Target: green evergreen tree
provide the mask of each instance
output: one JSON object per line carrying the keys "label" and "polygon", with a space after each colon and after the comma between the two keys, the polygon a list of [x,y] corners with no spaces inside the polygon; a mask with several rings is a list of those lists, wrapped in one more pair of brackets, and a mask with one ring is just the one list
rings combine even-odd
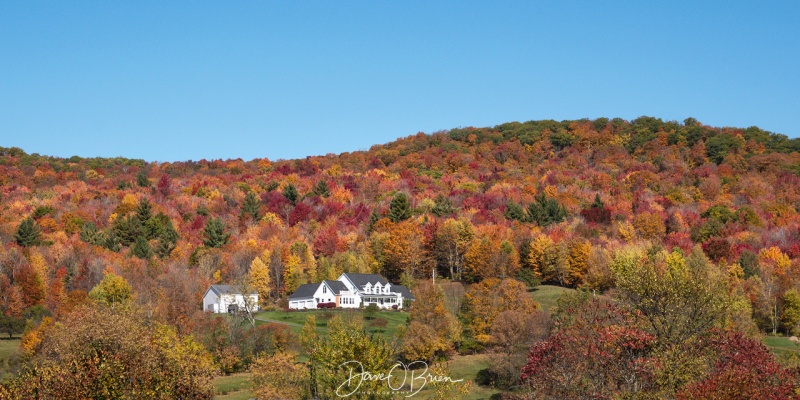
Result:
{"label": "green evergreen tree", "polygon": [[112,229],[113,233],[118,237],[121,244],[125,246],[129,246],[133,244],[139,236],[143,235],[144,227],[136,214],[115,219]]}
{"label": "green evergreen tree", "polygon": [[131,248],[131,254],[141,259],[147,260],[153,256],[153,251],[148,242],[143,236],[138,236],[134,244]]}
{"label": "green evergreen tree", "polygon": [[525,212],[522,207],[518,204],[512,201],[508,201],[506,205],[506,209],[504,215],[507,219],[512,220],[523,222],[526,220]]}
{"label": "green evergreen tree", "polygon": [[395,223],[409,219],[412,215],[410,202],[406,194],[401,192],[395,195],[390,204],[389,219]]}
{"label": "green evergreen tree", "polygon": [[91,222],[86,222],[83,226],[80,233],[80,239],[84,242],[89,244],[101,246],[103,238],[102,232],[100,232],[95,224]]}
{"label": "green evergreen tree", "polygon": [[271,192],[275,190],[279,187],[279,183],[275,181],[269,181],[264,187],[264,188],[267,192]]}
{"label": "green evergreen tree", "polygon": [[147,198],[143,198],[139,203],[136,210],[136,216],[142,225],[141,233],[148,240],[154,239],[158,233],[158,222],[153,218],[152,211],[152,205]]}
{"label": "green evergreen tree", "polygon": [[373,228],[375,223],[380,219],[380,214],[376,208],[371,214],[368,222],[367,231],[368,233],[372,231]]}
{"label": "green evergreen tree", "polygon": [[137,176],[137,182],[138,186],[143,187],[149,187],[151,183],[150,182],[145,171],[140,171]]}
{"label": "green evergreen tree", "polygon": [[107,249],[115,252],[119,252],[121,250],[121,246],[119,238],[114,232],[113,230],[110,230],[106,233],[104,233],[103,238],[101,245]]}
{"label": "green evergreen tree", "polygon": [[148,221],[152,216],[152,205],[147,198],[142,198],[139,203],[136,210],[136,214],[140,222],[144,223]]}
{"label": "green evergreen tree", "polygon": [[283,192],[284,197],[293,205],[295,205],[296,204],[299,197],[299,195],[295,187],[295,186],[290,183],[285,188]]}
{"label": "green evergreen tree", "polygon": [[224,224],[221,220],[211,217],[206,223],[204,230],[204,238],[203,242],[206,247],[217,248],[224,246],[228,241],[230,237],[230,233],[226,233]]}
{"label": "green evergreen tree", "polygon": [[241,215],[242,218],[246,217],[246,215],[250,215],[254,221],[258,221],[260,218],[260,209],[261,203],[260,201],[253,192],[248,192],[242,204]]}
{"label": "green evergreen tree", "polygon": [[167,258],[176,247],[179,236],[170,219],[167,219],[166,223],[163,227],[159,235],[159,236],[155,251],[160,258]]}
{"label": "green evergreen tree", "polygon": [[605,206],[603,202],[601,200],[599,196],[599,194],[596,194],[594,201],[591,206],[592,208],[603,209],[605,208]]}
{"label": "green evergreen tree", "polygon": [[42,243],[41,238],[41,232],[39,226],[31,217],[28,217],[22,221],[18,227],[17,231],[14,236],[18,245],[23,247],[27,247],[39,245]]}
{"label": "green evergreen tree", "polygon": [[439,194],[434,201],[434,205],[431,211],[434,215],[438,217],[442,217],[450,215],[456,211],[451,202],[449,198],[441,194]]}
{"label": "green evergreen tree", "polygon": [[536,197],[535,201],[528,206],[528,221],[533,222],[540,226],[544,227],[554,223],[558,223],[564,220],[567,214],[566,209],[558,203],[555,199],[547,198],[543,192]]}
{"label": "green evergreen tree", "polygon": [[323,179],[318,182],[313,189],[313,193],[318,196],[321,197],[326,198],[330,196],[330,193],[329,188],[326,181]]}

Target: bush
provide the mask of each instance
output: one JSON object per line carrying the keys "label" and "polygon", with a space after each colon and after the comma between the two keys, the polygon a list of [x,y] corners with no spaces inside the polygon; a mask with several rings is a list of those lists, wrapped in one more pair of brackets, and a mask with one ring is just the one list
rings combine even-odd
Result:
{"label": "bush", "polygon": [[368,306],[364,308],[364,318],[367,319],[374,319],[376,315],[379,310],[379,307],[375,304],[369,304]]}
{"label": "bush", "polygon": [[479,371],[476,376],[475,381],[478,385],[485,386],[494,387],[498,377],[497,373],[493,371],[488,368],[486,368]]}
{"label": "bush", "polygon": [[322,303],[317,303],[317,308],[320,309],[331,309],[336,308],[336,303],[334,302],[320,302]]}
{"label": "bush", "polygon": [[474,337],[465,336],[459,344],[458,352],[463,355],[475,354],[483,350],[484,346],[478,341]]}

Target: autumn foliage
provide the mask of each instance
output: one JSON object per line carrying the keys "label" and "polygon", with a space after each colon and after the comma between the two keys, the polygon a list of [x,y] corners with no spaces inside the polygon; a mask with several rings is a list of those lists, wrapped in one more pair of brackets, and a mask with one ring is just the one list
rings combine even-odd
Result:
{"label": "autumn foliage", "polygon": [[[453,351],[492,349],[498,316],[510,312],[535,315],[527,288],[540,283],[611,293],[628,313],[640,313],[653,328],[642,332],[629,326],[589,332],[613,344],[598,360],[633,370],[646,360],[630,356],[654,342],[674,345],[711,328],[792,334],[800,323],[795,292],[800,289],[800,140],[756,128],[709,127],[690,117],[681,122],[642,117],[629,121],[618,119],[512,122],[485,128],[468,127],[406,137],[368,150],[290,160],[213,160],[158,162],[118,158],[60,158],[29,154],[19,148],[0,148],[0,328],[7,336],[31,331],[30,343],[47,343],[50,323],[57,327],[89,302],[106,303],[113,310],[120,294],[126,307],[148,310],[149,322],[175,329],[174,341],[190,334],[207,347],[220,371],[240,371],[258,359],[252,349],[268,348],[257,331],[204,319],[200,299],[210,284],[232,284],[258,291],[263,307],[278,309],[301,284],[336,278],[343,272],[376,273],[409,287],[430,279],[457,285],[464,295],[444,294],[444,308],[462,327],[460,336],[420,317],[407,329],[448,343],[411,351],[433,357]],[[678,323],[685,315],[658,317],[665,307],[681,307],[693,299],[715,306],[699,315],[700,327]],[[576,347],[568,331],[561,331],[550,342],[537,344],[557,353]],[[620,393],[634,391],[608,375],[601,386]],[[636,287],[651,287],[664,301],[643,299]],[[709,285],[713,294],[695,292],[694,281]],[[666,338],[670,326],[679,332]]]}

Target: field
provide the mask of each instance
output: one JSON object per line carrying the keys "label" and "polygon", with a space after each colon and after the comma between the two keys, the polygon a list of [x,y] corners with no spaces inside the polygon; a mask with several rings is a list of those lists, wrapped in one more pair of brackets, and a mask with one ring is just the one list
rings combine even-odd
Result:
{"label": "field", "polygon": [[216,399],[225,400],[246,400],[252,398],[251,385],[250,379],[251,374],[246,372],[217,377],[214,381],[217,393]]}
{"label": "field", "polygon": [[[258,323],[276,322],[287,324],[294,333],[299,334],[308,317],[313,314],[316,319],[318,335],[327,335],[327,321],[333,316],[339,314],[345,315],[360,314],[362,310],[351,310],[335,309],[333,310],[324,310],[296,311],[287,312],[283,311],[267,311],[258,313],[255,317]],[[368,331],[379,334],[390,341],[396,334],[398,327],[405,325],[408,318],[408,312],[392,311],[378,311],[375,319],[365,321]],[[380,318],[387,319],[387,324],[385,328],[371,327],[369,325]]]}
{"label": "field", "polygon": [[[243,400],[250,399],[252,395],[250,384],[250,373],[240,373],[216,378],[214,382],[218,395],[214,398],[222,400]],[[449,361],[450,377],[455,380],[462,379],[466,382],[474,380],[478,372],[488,366],[486,355],[477,355],[455,356]],[[498,390],[478,386],[473,383],[467,394],[458,394],[457,398],[468,400],[488,399],[492,395],[499,392]],[[423,389],[411,398],[421,400],[430,398],[433,393],[432,388],[428,387]],[[408,394],[398,392],[400,398]]]}
{"label": "field", "polygon": [[0,382],[1,382],[8,378],[9,361],[17,355],[19,351],[20,340],[18,336],[10,339],[7,336],[0,339]]}
{"label": "field", "polygon": [[575,291],[574,289],[566,288],[558,286],[546,285],[539,285],[530,292],[532,298],[537,302],[538,302],[542,310],[552,313],[556,309],[558,299],[563,293]]}
{"label": "field", "polygon": [[776,356],[780,360],[784,361],[793,356],[800,356],[800,345],[791,341],[787,337],[769,336],[764,336],[764,342],[767,346]]}

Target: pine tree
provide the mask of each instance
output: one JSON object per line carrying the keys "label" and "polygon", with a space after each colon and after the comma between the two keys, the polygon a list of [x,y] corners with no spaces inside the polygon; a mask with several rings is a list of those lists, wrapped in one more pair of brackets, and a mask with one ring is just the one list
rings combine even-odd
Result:
{"label": "pine tree", "polygon": [[221,220],[212,217],[207,220],[204,230],[205,237],[203,242],[206,247],[217,248],[224,246],[228,241],[230,237],[230,233],[226,233],[224,224]]}
{"label": "pine tree", "polygon": [[147,260],[153,256],[153,251],[146,239],[142,236],[138,236],[135,241],[133,246],[131,248],[131,254],[141,259]]}
{"label": "pine tree", "polygon": [[171,220],[167,219],[159,235],[155,251],[158,256],[163,259],[169,256],[176,247],[179,236],[172,223]]}
{"label": "pine tree", "polygon": [[261,203],[259,199],[257,198],[253,192],[248,192],[242,204],[241,215],[242,218],[249,214],[255,222],[260,219],[260,209]]}
{"label": "pine tree", "polygon": [[605,208],[605,206],[603,202],[601,200],[599,196],[599,194],[596,194],[594,201],[591,206],[592,208],[603,209]]}
{"label": "pine tree", "polygon": [[564,220],[567,214],[566,209],[558,203],[555,199],[547,198],[543,192],[536,197],[535,201],[528,206],[528,222],[534,222],[538,225],[544,227],[554,223],[558,223]]}
{"label": "pine tree", "polygon": [[147,177],[147,175],[145,171],[140,171],[137,176],[137,182],[138,186],[143,187],[148,187],[150,186],[150,182]]}
{"label": "pine tree", "polygon": [[448,216],[456,211],[451,202],[449,198],[439,194],[434,201],[434,206],[431,211],[435,216],[440,217]]}
{"label": "pine tree", "polygon": [[299,197],[299,195],[295,187],[295,186],[290,183],[285,188],[283,192],[284,197],[293,205],[295,205],[296,204]]}
{"label": "pine tree", "polygon": [[408,198],[405,193],[401,192],[395,195],[390,204],[389,219],[395,223],[409,219],[412,216],[410,203]]}
{"label": "pine tree", "polygon": [[369,219],[367,228],[367,232],[371,232],[373,228],[375,223],[380,219],[380,214],[376,208],[371,214]]}
{"label": "pine tree", "polygon": [[104,236],[104,238],[101,244],[105,248],[118,253],[121,249],[121,244],[118,236],[114,232],[113,230],[109,230]]}
{"label": "pine tree", "polygon": [[14,236],[18,245],[25,247],[35,246],[41,244],[41,233],[40,229],[34,220],[30,216],[21,222]]}
{"label": "pine tree", "polygon": [[326,198],[330,196],[330,193],[329,188],[326,181],[323,179],[318,182],[313,189],[313,193],[318,196],[321,197]]}
{"label": "pine tree", "polygon": [[129,215],[126,217],[117,218],[112,229],[113,233],[119,238],[119,241],[122,245],[129,246],[133,244],[139,236],[142,236],[144,228],[137,215]]}
{"label": "pine tree", "polygon": [[152,205],[147,198],[143,198],[139,203],[136,210],[136,216],[141,224],[142,228],[141,233],[148,240],[154,239],[158,235],[159,226],[158,221],[153,218],[152,211]]}
{"label": "pine tree", "polygon": [[152,216],[152,206],[147,198],[142,198],[138,205],[136,210],[136,214],[140,222],[144,223],[149,220]]}
{"label": "pine tree", "polygon": [[508,201],[506,207],[504,215],[507,219],[512,220],[521,221],[525,221],[526,217],[525,213],[522,207],[518,204],[512,201]]}
{"label": "pine tree", "polygon": [[93,245],[102,246],[103,235],[98,229],[96,225],[92,222],[85,222],[80,232],[80,239],[84,242]]}

